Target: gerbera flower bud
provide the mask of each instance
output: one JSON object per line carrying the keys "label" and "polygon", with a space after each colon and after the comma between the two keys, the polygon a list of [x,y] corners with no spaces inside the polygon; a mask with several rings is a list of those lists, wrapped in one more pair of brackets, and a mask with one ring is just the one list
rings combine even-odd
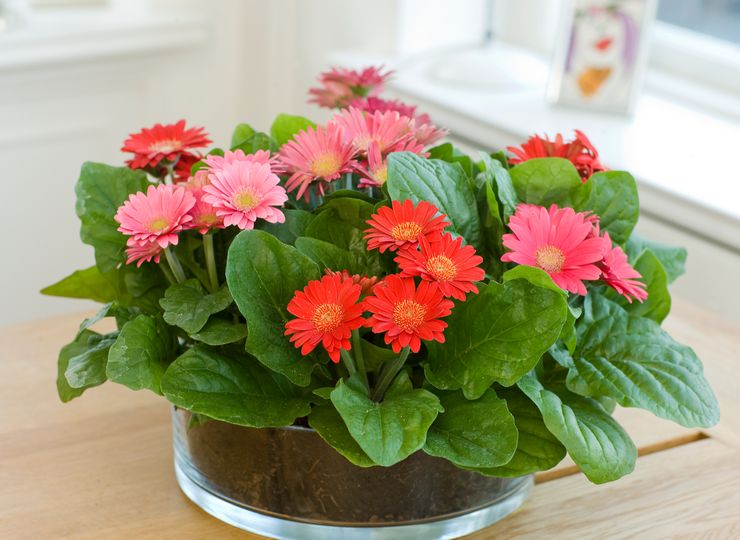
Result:
{"label": "gerbera flower bud", "polygon": [[307,355],[313,351],[317,345],[321,344],[327,352],[334,363],[339,363],[341,350],[351,350],[350,338],[352,331],[362,326],[366,322],[362,316],[363,306],[358,301],[362,287],[351,279],[336,274],[324,276],[321,280],[310,281],[303,291],[297,291],[287,306],[288,311],[296,317],[286,323],[285,335],[290,337],[296,348],[300,348],[303,355]]}
{"label": "gerbera flower bud", "polygon": [[403,278],[397,275],[389,275],[382,283],[375,286],[373,290],[374,295],[365,298],[365,308],[372,313],[366,324],[375,333],[385,333],[384,340],[386,344],[391,344],[393,350],[397,353],[407,346],[414,352],[420,351],[421,340],[444,342],[443,330],[448,326],[441,318],[448,316],[453,308],[453,302],[445,299],[436,282],[422,281],[417,288],[412,278]]}
{"label": "gerbera flower bud", "polygon": [[193,217],[188,213],[195,204],[195,199],[192,194],[183,187],[168,185],[157,186],[149,186],[146,193],[140,192],[131,194],[128,199],[118,210],[114,218],[121,226],[117,229],[124,234],[131,236],[129,247],[135,242],[142,246],[146,246],[152,242],[156,242],[162,249],[171,244],[176,246],[178,242],[178,234]]}
{"label": "gerbera flower bud", "polygon": [[549,274],[558,286],[568,291],[585,296],[586,290],[583,280],[597,280],[602,272],[596,264],[603,259],[604,238],[593,236],[593,218],[583,213],[577,213],[571,208],[559,208],[553,204],[550,209],[530,205],[521,205],[510,219],[509,224],[512,234],[503,234],[503,245],[512,251],[502,255],[501,260],[540,268]]}
{"label": "gerbera flower bud", "polygon": [[473,283],[484,279],[486,273],[479,266],[483,261],[472,246],[462,246],[462,237],[454,239],[451,234],[446,233],[439,235],[420,238],[420,250],[409,249],[400,251],[395,259],[402,271],[401,277],[412,277],[419,276],[424,280],[436,282],[445,297],[453,297],[459,300],[465,300],[466,293],[470,292],[477,293],[478,289]]}
{"label": "gerbera flower bud", "polygon": [[252,229],[257,219],[263,219],[271,223],[284,223],[285,217],[280,208],[288,198],[284,188],[279,185],[280,181],[279,177],[272,173],[269,165],[247,161],[234,161],[230,163],[225,163],[222,168],[208,175],[211,184],[203,187],[205,201],[215,207],[217,216],[222,217],[225,226],[235,225],[241,229]]}
{"label": "gerbera flower bud", "polygon": [[408,199],[402,202],[392,200],[392,207],[381,207],[367,222],[371,227],[365,230],[365,239],[368,243],[368,250],[378,248],[381,253],[387,250],[394,251],[404,248],[417,246],[421,237],[433,235],[442,231],[449,223],[434,205],[423,200],[416,206]]}
{"label": "gerbera flower bud", "polygon": [[346,270],[336,271],[326,268],[325,270],[325,274],[331,276],[340,276],[344,279],[350,279],[356,284],[360,285],[361,289],[361,297],[369,293],[378,281],[378,277],[374,276],[369,277],[364,275],[355,274],[351,274]]}

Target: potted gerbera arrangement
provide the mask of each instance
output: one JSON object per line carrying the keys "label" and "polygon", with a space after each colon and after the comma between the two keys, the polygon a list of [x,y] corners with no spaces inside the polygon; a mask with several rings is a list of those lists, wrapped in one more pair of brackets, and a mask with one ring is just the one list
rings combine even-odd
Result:
{"label": "potted gerbera arrangement", "polygon": [[[82,241],[94,247],[96,263],[43,290],[45,294],[93,299],[105,303],[59,354],[57,388],[64,402],[107,380],[160,394],[172,403],[177,478],[187,495],[210,513],[237,526],[278,537],[453,537],[481,528],[517,508],[531,485],[531,474],[556,466],[567,452],[593,483],[613,481],[633,470],[637,448],[610,414],[616,406],[640,407],[685,426],[710,426],[718,420],[718,406],[693,350],[674,341],[660,326],[670,309],[669,283],[682,274],[686,251],[650,242],[632,233],[639,213],[636,183],[628,172],[607,170],[585,134],[577,131],[574,139],[531,137],[521,147],[470,157],[448,143],[433,145],[447,134],[410,105],[377,96],[389,73],[371,67],[361,72],[339,69],[323,74],[311,100],[338,111],[325,126],[297,116],[279,115],[267,134],[239,123],[227,148],[199,153],[212,142],[201,128],[160,124],[130,136],[121,149],[133,155],[125,167],[84,163],[76,189]],[[115,317],[117,330],[102,335],[91,328],[103,317]]]}

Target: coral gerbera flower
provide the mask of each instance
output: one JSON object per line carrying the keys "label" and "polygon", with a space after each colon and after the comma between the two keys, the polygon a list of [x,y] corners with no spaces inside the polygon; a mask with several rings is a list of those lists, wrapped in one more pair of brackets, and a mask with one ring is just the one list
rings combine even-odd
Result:
{"label": "coral gerbera flower", "polygon": [[240,149],[232,151],[225,151],[223,156],[213,154],[206,156],[203,160],[204,162],[212,172],[223,168],[225,164],[229,164],[237,161],[241,161],[264,164],[269,164],[272,172],[276,174],[283,172],[283,167],[276,156],[271,156],[270,152],[266,150],[258,150],[251,154],[246,154]]}
{"label": "coral gerbera flower", "polygon": [[271,223],[283,223],[286,217],[277,207],[282,206],[288,198],[286,192],[279,184],[280,178],[271,172],[270,165],[247,161],[235,161],[224,164],[223,168],[209,174],[210,185],[203,186],[204,201],[215,207],[217,216],[223,217],[224,226],[235,225],[241,229],[252,229],[257,219],[263,219]]}
{"label": "coral gerbera flower", "polygon": [[418,143],[425,147],[432,145],[446,136],[450,132],[446,129],[436,127],[432,122],[428,114],[423,114],[416,117],[414,120],[412,132],[414,137]]}
{"label": "coral gerbera flower", "polygon": [[157,167],[161,161],[175,162],[187,149],[203,147],[211,143],[203,127],[198,127],[186,129],[186,120],[181,120],[174,124],[167,125],[157,124],[150,128],[144,128],[139,132],[130,135],[121,149],[124,152],[130,152],[134,154],[133,158],[125,163],[135,169]]}
{"label": "coral gerbera flower", "polygon": [[334,274],[325,276],[320,280],[310,281],[303,291],[297,291],[287,306],[288,311],[296,317],[286,323],[285,335],[290,337],[296,348],[300,348],[303,355],[308,355],[318,344],[322,345],[334,363],[339,363],[341,349],[350,350],[351,346],[349,340],[352,331],[362,326],[366,322],[362,315],[364,305],[357,303],[362,289],[353,279]]}
{"label": "coral gerbera flower", "polygon": [[462,237],[453,238],[451,234],[446,233],[429,237],[420,237],[420,250],[409,249],[400,251],[395,260],[401,269],[401,277],[412,277],[419,276],[424,280],[436,282],[445,297],[453,297],[459,300],[465,300],[466,293],[470,292],[477,293],[478,289],[473,283],[482,280],[485,276],[485,271],[478,266],[484,261],[471,245],[462,246]]}
{"label": "coral gerbera flower", "polygon": [[368,250],[378,248],[381,253],[387,250],[394,251],[403,248],[417,246],[421,237],[433,235],[442,231],[449,223],[444,214],[439,214],[439,210],[434,205],[422,200],[416,207],[411,200],[407,199],[402,203],[398,201],[392,201],[392,207],[381,207],[367,222],[371,227],[365,230],[365,239],[368,243]]}
{"label": "coral gerbera flower", "polygon": [[558,286],[570,292],[583,295],[587,292],[582,280],[594,280],[599,278],[601,271],[597,265],[603,256],[605,238],[593,236],[593,220],[583,213],[577,213],[571,208],[558,208],[555,204],[549,209],[524,204],[510,219],[509,224],[512,234],[503,234],[503,244],[512,251],[504,254],[501,260],[540,268],[549,274]]}
{"label": "coral gerbera flower", "polygon": [[434,282],[422,281],[417,288],[412,278],[403,278],[397,275],[389,275],[382,283],[375,286],[373,290],[374,295],[365,298],[365,308],[372,313],[366,324],[375,333],[385,333],[384,340],[386,344],[391,344],[394,352],[398,352],[408,345],[413,352],[419,352],[421,340],[434,340],[444,344],[443,330],[448,326],[441,318],[448,316],[454,305],[452,301],[445,299],[438,285]]}
{"label": "coral gerbera flower", "polygon": [[223,227],[223,218],[219,216],[215,207],[204,199],[206,194],[203,188],[210,185],[209,172],[207,169],[201,169],[183,186],[192,193],[195,199],[195,203],[189,212],[193,219],[187,225],[187,229],[197,229],[201,234],[205,234],[211,229]]}
{"label": "coral gerbera flower", "polygon": [[[327,182],[338,179],[342,174],[350,172],[356,164],[354,157],[355,151],[351,143],[343,140],[341,129],[332,123],[323,128],[319,126],[301,131],[282,147],[279,156],[286,171],[292,173],[285,185],[289,192],[298,189],[297,198],[301,197],[312,182],[319,180]],[[323,195],[323,185],[319,184],[319,191]]]}
{"label": "coral gerbera flower", "polygon": [[360,71],[343,68],[333,68],[329,71],[321,73],[318,78],[322,86],[318,88],[310,88],[309,93],[310,97],[309,102],[316,103],[320,106],[330,108],[339,108],[344,107],[355,98],[375,95],[381,91],[384,84],[393,72],[382,73],[383,66],[377,67],[371,66]]}
{"label": "coral gerbera flower", "polygon": [[366,155],[371,142],[377,143],[380,153],[384,153],[404,139],[409,137],[412,131],[413,121],[409,118],[401,115],[394,111],[367,113],[353,107],[351,107],[340,112],[330,120],[330,124],[337,124],[342,130],[344,139],[352,144],[357,152]]}
{"label": "coral gerbera flower", "polygon": [[158,264],[163,250],[155,240],[142,245],[130,238],[128,239],[126,251],[127,257],[126,264],[136,263],[137,268],[141,266],[144,262],[149,262],[153,260]]}
{"label": "coral gerbera flower", "polygon": [[410,152],[419,155],[428,156],[428,153],[423,153],[423,147],[414,138],[405,138],[391,148],[384,158],[380,150],[378,143],[373,140],[369,145],[367,153],[367,159],[355,166],[355,170],[362,176],[357,187],[363,188],[380,187],[387,181],[388,168],[387,155],[394,152]]}
{"label": "coral gerbera flower", "polygon": [[515,155],[510,159],[510,163],[515,165],[534,158],[551,157],[559,157],[570,160],[575,166],[584,183],[593,173],[606,170],[599,160],[598,153],[584,133],[575,129],[575,138],[569,142],[565,142],[561,134],[556,134],[555,139],[551,141],[548,136],[542,137],[535,135],[529,138],[520,148],[514,147],[506,148]]}
{"label": "coral gerbera flower", "polygon": [[599,265],[602,271],[602,278],[605,283],[614,289],[631,303],[633,298],[642,303],[648,296],[645,283],[638,280],[643,277],[628,262],[627,256],[619,246],[613,246],[608,233],[604,233],[605,249],[603,259]]}
{"label": "coral gerbera flower", "polygon": [[192,194],[183,187],[168,185],[149,186],[146,193],[140,192],[131,194],[128,199],[118,210],[114,218],[120,225],[119,231],[131,237],[129,247],[135,242],[141,246],[145,246],[152,242],[156,242],[162,249],[171,244],[176,246],[178,242],[178,234],[192,218],[188,213],[195,204],[195,200]]}

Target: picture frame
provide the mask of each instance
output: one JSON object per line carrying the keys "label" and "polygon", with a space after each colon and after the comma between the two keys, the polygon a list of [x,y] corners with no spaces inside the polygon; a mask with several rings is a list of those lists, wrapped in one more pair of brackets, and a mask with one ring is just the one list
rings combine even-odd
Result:
{"label": "picture frame", "polygon": [[560,27],[558,43],[553,61],[547,94],[548,100],[552,103],[622,114],[630,114],[633,110],[642,85],[647,59],[650,29],[655,18],[658,0],[570,0],[566,5]]}

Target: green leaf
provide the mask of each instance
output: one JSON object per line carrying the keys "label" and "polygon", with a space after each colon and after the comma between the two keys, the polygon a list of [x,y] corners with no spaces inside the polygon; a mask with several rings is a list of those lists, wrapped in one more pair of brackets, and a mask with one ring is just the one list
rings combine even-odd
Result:
{"label": "green leaf", "polygon": [[267,367],[282,374],[299,386],[308,386],[316,363],[314,358],[302,356],[285,335],[285,323],[292,318],[286,309],[296,290],[302,290],[309,281],[320,278],[318,266],[291,246],[287,246],[265,231],[252,230],[239,233],[232,243],[227,260],[226,275],[228,286],[241,312],[246,318],[249,332],[245,348]]}
{"label": "green leaf", "polygon": [[196,346],[178,357],[169,367],[162,380],[162,391],[169,401],[179,407],[229,423],[259,428],[291,425],[296,418],[307,415],[310,410],[310,400],[305,392],[295,387],[284,376],[266,369],[253,358],[243,352],[226,354],[225,349],[215,349],[204,346]]}
{"label": "green leaf", "polygon": [[84,319],[80,325],[77,336],[79,337],[84,331],[89,329],[104,318],[110,316],[115,312],[115,308],[113,307],[113,303],[106,303],[94,316]]}
{"label": "green leaf", "polygon": [[77,197],[76,212],[81,222],[80,236],[84,243],[93,246],[97,265],[101,272],[110,271],[123,262],[127,238],[117,230],[119,225],[114,219],[117,210],[128,198],[130,194],[145,190],[150,185],[144,172],[132,170],[126,167],[113,167],[98,163],[86,162],[82,167],[79,179],[75,187]]}
{"label": "green leaf", "polygon": [[392,349],[385,347],[380,347],[373,344],[364,339],[360,339],[360,343],[366,370],[373,372],[376,372],[384,363],[389,361],[398,357],[398,354],[394,353]]}
{"label": "green leaf", "polygon": [[475,468],[479,472],[487,476],[506,477],[517,477],[552,468],[560,462],[565,456],[566,452],[565,448],[547,428],[538,407],[516,387],[501,390],[499,394],[505,399],[509,410],[513,416],[518,434],[518,438],[516,450],[511,460],[502,466],[487,468]]}
{"label": "green leaf", "polygon": [[148,389],[161,395],[160,384],[161,378],[172,358],[175,348],[175,340],[170,328],[160,319],[145,315],[140,315],[123,326],[117,339],[110,349],[107,367],[107,375],[110,380],[125,385],[133,390]]}
{"label": "green leaf", "polygon": [[390,466],[401,461],[424,446],[428,429],[439,413],[443,410],[437,397],[429,391],[422,389],[413,389],[405,372],[401,372],[387,392],[382,403],[373,402],[360,388],[340,380],[336,388],[331,394],[331,400],[342,418],[353,438],[372,461],[382,466]]}
{"label": "green leaf", "polygon": [[[64,375],[70,387],[82,389],[99,385],[107,380],[106,371],[109,350],[116,340],[118,332],[105,335],[96,334],[89,337],[86,344],[87,349],[69,359]],[[79,335],[85,335],[86,331]]]}
{"label": "green leaf", "polygon": [[535,286],[523,279],[515,279],[502,285],[495,282],[479,286],[479,294],[469,298],[465,303],[458,304],[453,312],[446,320],[448,327],[445,331],[446,342],[442,345],[432,342],[426,343],[429,352],[426,374],[430,383],[441,389],[462,389],[468,399],[478,399],[495,381],[509,387],[533,368],[545,351],[557,340],[567,316],[567,306],[562,294],[546,288]]}
{"label": "green leaf", "polygon": [[360,257],[357,252],[351,252],[324,241],[313,238],[302,237],[295,240],[295,247],[302,253],[318,264],[321,270],[327,269],[331,269],[336,271],[347,270],[352,274],[356,274],[365,275],[370,269],[370,273],[379,273],[379,268],[368,268],[366,258],[363,251]]}
{"label": "green leaf", "polygon": [[656,256],[663,266],[667,274],[668,282],[671,283],[676,279],[685,273],[685,265],[687,257],[687,252],[685,248],[671,246],[650,241],[641,237],[634,232],[624,247],[629,257],[630,261],[634,261],[646,249],[650,249]]}
{"label": "green leaf", "polygon": [[232,303],[232,299],[228,287],[223,287],[215,293],[209,295],[198,280],[190,279],[182,283],[170,286],[165,292],[165,296],[160,300],[160,304],[164,311],[163,318],[168,324],[179,327],[191,334],[201,330],[211,315],[221,312]]}
{"label": "green leaf", "polygon": [[477,171],[476,166],[468,155],[456,148],[450,143],[444,143],[429,150],[429,158],[441,160],[451,163],[458,163],[462,168],[466,175],[472,178]]}
{"label": "green leaf", "polygon": [[259,150],[276,151],[277,146],[270,136],[264,133],[255,131],[252,127],[247,124],[241,123],[236,126],[231,139],[231,150],[241,150],[247,155],[252,154]]}
{"label": "green leaf", "polygon": [[516,191],[518,199],[526,203],[544,206],[548,206],[554,203],[561,207],[565,206],[579,208],[583,205],[589,194],[589,185],[583,183],[574,165],[568,160],[561,158],[535,158],[516,165],[510,169],[511,179]]}
{"label": "green leaf", "polygon": [[590,210],[599,216],[602,231],[607,231],[614,242],[622,244],[628,239],[639,218],[639,199],[636,181],[629,173],[622,171],[605,171],[593,174],[588,181],[590,189],[589,197],[578,210]]}
{"label": "green leaf", "polygon": [[438,415],[428,432],[424,451],[430,455],[444,458],[461,467],[493,467],[509,463],[516,449],[518,437],[514,419],[508,409],[505,401],[498,398],[494,390],[489,389],[478,400],[467,400],[460,391],[437,393],[444,411]]}
{"label": "green leaf", "polygon": [[[66,373],[71,360],[81,355],[85,355],[90,349],[100,342],[101,337],[98,333],[87,330],[85,330],[75,338],[75,340],[61,348],[58,358],[57,373],[56,383],[58,394],[62,402],[67,402],[81,395],[87,387],[84,386],[76,387],[72,387],[67,380]],[[97,385],[104,381],[96,382]],[[91,384],[88,386],[94,386],[95,384]]]}
{"label": "green leaf", "polygon": [[209,345],[216,346],[224,345],[236,342],[245,338],[248,333],[246,324],[238,323],[222,318],[212,317],[205,325],[202,329],[195,333],[191,334],[191,338]]}
{"label": "green leaf", "polygon": [[495,279],[499,279],[503,270],[503,264],[500,259],[504,251],[502,240],[502,235],[504,231],[504,225],[499,208],[499,204],[494,191],[492,178],[481,173],[478,179],[482,181],[476,197],[479,215],[482,238],[480,254],[484,259],[484,268],[488,274],[492,275]]}
{"label": "green leaf", "polygon": [[388,161],[388,180],[386,184],[391,198],[400,201],[410,199],[415,203],[426,201],[437,207],[441,213],[446,214],[451,224],[451,229],[464,237],[467,243],[479,249],[481,244],[481,231],[475,196],[472,184],[460,165],[438,160],[429,160],[408,152],[399,152],[390,154]]}
{"label": "green leaf", "polygon": [[298,237],[304,236],[306,228],[313,218],[311,213],[303,210],[291,209],[282,210],[285,216],[285,223],[270,223],[261,219],[257,224],[257,228],[265,231],[271,234],[277,238],[283,243],[292,245]]}
{"label": "green leaf", "polygon": [[102,274],[96,265],[86,269],[76,271],[56,283],[41,290],[41,294],[60,297],[90,299],[99,302],[105,303],[114,300],[118,297],[118,292],[111,282],[109,277]]}
{"label": "green leaf", "polygon": [[483,176],[491,185],[495,187],[496,198],[501,203],[504,216],[506,220],[514,213],[519,202],[517,196],[509,171],[501,163],[484,152],[480,152],[480,156],[484,167]]}
{"label": "green leaf", "polygon": [[270,132],[277,145],[280,147],[293,138],[295,134],[310,127],[315,127],[316,124],[304,117],[285,114],[279,114],[275,119],[271,127]]}
{"label": "green leaf", "polygon": [[691,349],[674,341],[655,321],[630,315],[616,304],[598,295],[590,295],[584,303],[584,315],[577,326],[578,345],[573,356],[573,365],[568,378],[568,387],[586,396],[609,396],[625,407],[637,407],[646,409],[658,416],[688,427],[710,427],[719,421],[718,404],[707,381],[703,376],[701,362]]}
{"label": "green leaf", "polygon": [[376,465],[367,455],[353,438],[335,407],[330,402],[322,405],[314,406],[308,418],[309,425],[319,434],[324,441],[352,463],[360,467],[371,467]]}
{"label": "green leaf", "polygon": [[647,285],[648,298],[642,303],[633,300],[632,303],[612,289],[608,290],[607,297],[616,302],[632,315],[646,317],[654,320],[659,323],[665,319],[671,308],[671,298],[668,288],[668,279],[666,271],[657,257],[650,249],[645,249],[633,263],[634,268],[642,275],[641,281]]}
{"label": "green leaf", "polygon": [[531,372],[519,381],[518,386],[537,406],[549,431],[563,444],[574,461],[591,481],[598,484],[615,480],[633,471],[637,456],[637,450],[634,444],[618,423],[605,411],[597,401],[576,395],[560,388],[557,392],[544,387]]}

